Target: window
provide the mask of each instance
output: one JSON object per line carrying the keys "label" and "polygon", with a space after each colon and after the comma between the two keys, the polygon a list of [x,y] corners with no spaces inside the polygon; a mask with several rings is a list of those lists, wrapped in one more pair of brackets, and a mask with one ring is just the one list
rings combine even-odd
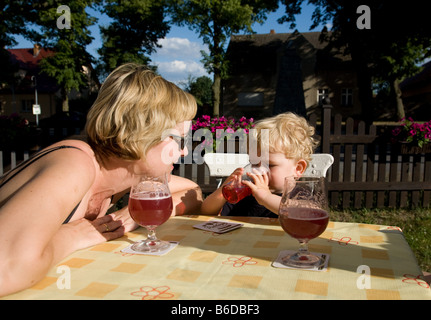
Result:
{"label": "window", "polygon": [[30,113],[32,112],[32,107],[34,103],[34,100],[32,99],[28,99],[26,100],[22,100],[21,103],[21,112],[25,112]]}
{"label": "window", "polygon": [[344,88],[343,90],[342,88],[341,99],[341,105],[344,106],[353,106],[353,89],[349,88]]}
{"label": "window", "polygon": [[238,96],[238,106],[263,106],[264,104],[264,94],[261,92],[250,92],[246,93],[239,93]]}
{"label": "window", "polygon": [[329,98],[329,89],[318,89],[318,93],[317,100],[318,104],[321,105],[323,104],[323,100],[326,98]]}

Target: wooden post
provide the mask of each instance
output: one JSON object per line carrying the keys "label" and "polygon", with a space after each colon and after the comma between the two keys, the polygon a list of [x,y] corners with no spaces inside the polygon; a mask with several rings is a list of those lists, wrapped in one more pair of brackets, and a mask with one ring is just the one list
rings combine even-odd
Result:
{"label": "wooden post", "polygon": [[332,108],[333,108],[328,98],[327,98],[322,102],[324,103],[322,107],[322,139],[321,144],[322,142],[322,153],[330,153],[330,145],[331,123],[331,118]]}

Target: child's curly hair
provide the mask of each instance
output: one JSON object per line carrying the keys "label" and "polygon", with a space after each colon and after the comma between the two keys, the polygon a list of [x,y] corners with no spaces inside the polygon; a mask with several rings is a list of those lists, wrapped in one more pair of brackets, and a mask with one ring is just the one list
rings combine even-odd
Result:
{"label": "child's curly hair", "polygon": [[[268,118],[257,121],[253,131],[254,136],[261,148],[267,147],[270,153],[283,153],[288,158],[297,160],[302,159],[306,160],[308,164],[318,144],[318,141],[313,136],[315,132],[314,127],[309,125],[306,119],[293,113],[290,112],[284,113]],[[266,142],[262,138],[262,130],[266,130],[269,130],[269,145],[266,146],[262,145]]]}

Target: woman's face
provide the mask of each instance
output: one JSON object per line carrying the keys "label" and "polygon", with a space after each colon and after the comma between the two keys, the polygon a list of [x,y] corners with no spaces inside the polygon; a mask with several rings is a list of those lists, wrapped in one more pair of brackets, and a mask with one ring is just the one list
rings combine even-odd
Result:
{"label": "woman's face", "polygon": [[163,138],[161,136],[161,142],[156,145],[149,150],[143,163],[140,163],[139,170],[153,176],[159,176],[166,173],[170,173],[174,168],[173,164],[177,162],[180,157],[184,157],[188,154],[188,150],[184,143],[184,149],[181,148],[181,141],[188,132],[191,125],[191,121],[186,121],[178,124],[173,128],[167,131]]}

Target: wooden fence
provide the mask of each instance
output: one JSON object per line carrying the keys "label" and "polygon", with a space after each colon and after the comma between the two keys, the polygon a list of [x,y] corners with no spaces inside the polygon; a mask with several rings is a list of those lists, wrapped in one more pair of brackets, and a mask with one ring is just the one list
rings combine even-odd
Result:
{"label": "wooden fence", "polygon": [[331,116],[332,106],[324,106],[322,116],[321,128],[316,127],[321,133],[321,153],[331,153],[334,157],[334,163],[328,174],[328,182],[329,198],[331,206],[345,208],[374,208],[391,207],[395,208],[410,207],[429,207],[431,192],[431,153],[403,154],[400,144],[395,144],[390,141],[390,127],[372,125],[368,126],[363,122],[355,122],[351,117],[343,121],[340,115]]}
{"label": "wooden fence", "polygon": [[18,145],[16,150],[0,150],[0,176],[4,173],[13,168],[18,164],[24,160],[28,159],[31,155],[33,153],[38,151],[38,148],[42,148],[56,142],[66,138],[78,139],[82,139],[81,132],[82,129],[78,127],[61,128],[57,127],[58,128],[49,128],[39,129],[36,133],[40,146],[36,147],[31,150],[23,150]]}
{"label": "wooden fence", "polygon": [[[321,141],[318,152],[329,153],[334,156],[334,162],[327,175],[328,188],[330,205],[335,208],[374,208],[391,207],[395,208],[410,207],[429,207],[431,203],[431,153],[405,154],[401,153],[399,145],[391,143],[387,134],[390,128],[373,125],[368,126],[362,121],[356,121],[350,118],[343,120],[340,115],[332,115],[332,108],[329,104],[322,108],[321,121],[317,121],[318,117],[314,115],[310,116],[309,122],[316,127],[316,131]],[[214,177],[209,177],[209,171],[206,164],[180,164],[175,166],[174,173],[191,179],[198,183],[206,195],[214,190],[218,184]],[[17,155],[14,151],[9,157],[10,163],[7,168],[3,168],[3,155],[0,151],[0,174],[14,166],[22,160],[28,158],[28,152]]]}
{"label": "wooden fence", "polygon": [[[405,154],[401,153],[400,145],[392,144],[388,135],[392,128],[385,126],[367,125],[362,121],[357,121],[351,118],[343,120],[340,115],[332,115],[332,106],[326,105],[322,107],[321,121],[317,121],[317,115],[311,115],[309,121],[316,129],[317,135],[321,142],[317,152],[333,154],[334,162],[327,175],[327,181],[330,205],[335,208],[378,208],[429,207],[431,203],[431,153]],[[204,193],[212,192],[215,188],[217,183],[215,178],[210,178],[208,169],[205,165],[189,164],[182,164],[176,167],[174,173],[192,179],[200,185]]]}

